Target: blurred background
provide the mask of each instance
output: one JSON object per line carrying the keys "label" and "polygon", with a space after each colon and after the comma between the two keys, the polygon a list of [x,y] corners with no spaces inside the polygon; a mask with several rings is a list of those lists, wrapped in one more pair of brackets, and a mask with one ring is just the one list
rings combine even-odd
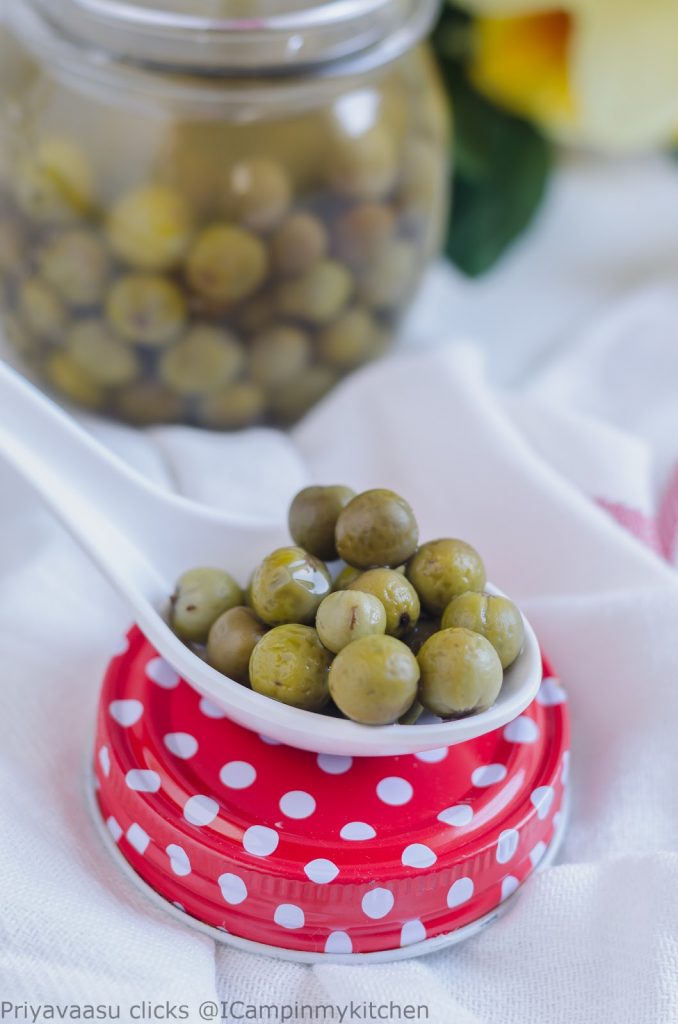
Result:
{"label": "blurred background", "polygon": [[[668,4],[576,0],[553,9],[525,0],[469,0],[463,5],[403,2],[356,6],[348,21],[323,23],[305,22],[300,4],[152,4],[128,0],[111,16],[106,4],[2,0],[6,23],[0,60],[3,96],[0,142],[0,267],[7,354],[64,400],[133,424],[179,423],[226,430],[260,424],[292,425],[351,371],[387,352],[395,335],[402,346],[433,347],[453,336],[474,338],[488,352],[491,376],[516,385],[565,346],[591,317],[636,288],[675,280],[678,269],[678,163],[674,150],[678,112],[678,66],[673,58],[678,16]],[[233,18],[258,14],[256,31],[243,26],[214,29],[224,12]],[[213,25],[208,46],[189,18]],[[275,16],[292,10],[300,21],[295,32]]]}

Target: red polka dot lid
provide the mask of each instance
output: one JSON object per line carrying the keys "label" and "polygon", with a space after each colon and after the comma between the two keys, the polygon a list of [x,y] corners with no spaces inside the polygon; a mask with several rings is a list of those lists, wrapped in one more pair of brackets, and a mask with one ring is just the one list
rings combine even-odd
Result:
{"label": "red polka dot lid", "polygon": [[237,726],[187,685],[134,628],[109,667],[102,690],[94,760],[96,803],[109,837],[137,876],[159,895],[202,924],[226,931],[231,937],[304,954],[345,954],[427,947],[419,945],[489,918],[537,866],[561,832],[569,746],[566,694],[546,664],[540,693],[526,712],[503,729],[456,746],[396,757],[356,758],[310,753],[282,745]]}

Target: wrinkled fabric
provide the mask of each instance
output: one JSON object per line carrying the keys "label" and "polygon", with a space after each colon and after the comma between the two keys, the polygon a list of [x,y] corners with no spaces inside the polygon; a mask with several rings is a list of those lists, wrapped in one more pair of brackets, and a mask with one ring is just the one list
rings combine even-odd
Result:
{"label": "wrinkled fabric", "polygon": [[465,343],[400,354],[351,377],[288,436],[268,429],[224,437],[179,427],[144,432],[85,419],[92,431],[152,480],[222,509],[283,516],[295,489],[310,481],[392,487],[407,495],[417,511],[423,536],[462,535],[481,548],[492,580],[521,600],[569,693],[572,719],[572,817],[558,862],[530,881],[504,918],[466,943],[410,962],[368,967],[290,965],[229,950],[156,910],[118,871],[98,838],[84,803],[84,774],[100,681],[112,643],[130,619],[126,608],[20,480],[0,467],[0,821],[0,999],[33,1002],[174,1002],[188,1005],[192,1021],[204,999],[314,1006],[358,1001],[424,1003],[432,1020],[461,1024],[645,1024],[678,1019],[678,800],[676,796],[675,723],[678,719],[678,547],[670,513],[678,448],[678,343],[678,302],[671,292],[657,291],[634,298],[591,327],[518,389],[503,391],[490,382],[479,348]]}

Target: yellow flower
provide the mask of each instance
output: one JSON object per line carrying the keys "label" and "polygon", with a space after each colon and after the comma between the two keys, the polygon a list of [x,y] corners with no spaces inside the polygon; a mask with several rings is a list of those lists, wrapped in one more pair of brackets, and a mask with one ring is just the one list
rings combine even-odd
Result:
{"label": "yellow flower", "polygon": [[471,79],[479,90],[498,103],[543,125],[549,133],[562,140],[618,151],[646,149],[674,138],[678,118],[678,0],[566,0],[557,8],[544,6],[544,0],[461,0],[473,15]]}

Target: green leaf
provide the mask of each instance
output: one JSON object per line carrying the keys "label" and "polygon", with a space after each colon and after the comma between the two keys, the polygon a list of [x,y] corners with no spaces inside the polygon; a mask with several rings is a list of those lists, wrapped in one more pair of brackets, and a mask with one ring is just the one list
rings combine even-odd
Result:
{"label": "green leaf", "polygon": [[457,117],[458,167],[453,189],[453,205],[447,249],[448,255],[457,266],[470,276],[477,276],[487,271],[531,222],[544,196],[552,164],[551,148],[542,136],[528,123],[497,110],[475,96],[472,109],[476,115],[471,123],[459,112]]}
{"label": "green leaf", "polygon": [[433,35],[433,45],[441,60],[455,61],[467,59],[470,51],[472,22],[470,15],[458,9],[448,7],[443,10]]}
{"label": "green leaf", "polygon": [[456,43],[467,29],[466,18],[457,11],[447,8],[434,35],[434,45],[439,57],[444,80],[453,103],[455,124],[453,201],[447,247],[447,255],[468,276],[477,276],[487,271],[531,222],[543,198],[552,166],[552,147],[532,124],[497,107],[472,89],[466,78],[464,55]]}

